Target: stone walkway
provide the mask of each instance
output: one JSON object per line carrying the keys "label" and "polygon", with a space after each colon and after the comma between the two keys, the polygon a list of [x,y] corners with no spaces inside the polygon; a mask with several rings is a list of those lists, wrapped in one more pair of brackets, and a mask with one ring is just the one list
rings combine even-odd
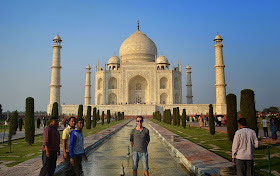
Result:
{"label": "stone walkway", "polygon": [[190,168],[191,171],[198,175],[208,175],[206,174],[215,175],[234,175],[235,169],[233,163],[227,160],[192,142],[158,125],[150,121],[148,123],[154,130],[162,140],[163,142],[167,144],[176,155],[186,167]]}
{"label": "stone walkway", "polygon": [[[33,176],[38,176],[41,168],[42,166],[42,160],[41,156],[37,156],[39,157],[36,157],[21,163],[15,166],[11,167],[9,167],[1,168],[0,173],[1,176],[26,176],[24,175]],[[86,150],[87,151],[95,147],[111,136],[113,134],[119,130],[124,126],[132,120],[127,120],[123,122],[114,126],[103,130],[95,134],[85,137],[84,142]],[[57,164],[56,172],[59,172],[62,168],[63,157],[62,154],[63,154],[62,147],[60,147],[61,151],[61,155],[58,157]]]}

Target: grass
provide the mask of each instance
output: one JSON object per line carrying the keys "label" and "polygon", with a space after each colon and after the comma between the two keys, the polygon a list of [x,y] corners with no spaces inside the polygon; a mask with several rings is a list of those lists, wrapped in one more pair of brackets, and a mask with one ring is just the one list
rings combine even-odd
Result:
{"label": "grass", "polygon": [[[12,153],[8,153],[9,149],[7,142],[5,143],[0,144],[2,146],[3,146],[0,150],[0,163],[7,162],[5,161],[10,161],[12,162],[4,166],[11,167],[25,161],[30,159],[41,155],[42,153],[41,148],[42,150],[43,137],[42,135],[38,135],[36,136],[35,137],[34,144],[30,147],[25,141],[25,139],[21,139],[12,141]],[[84,137],[91,135],[110,127],[125,121],[123,120],[119,121],[111,121],[111,123],[110,124],[104,123],[104,125],[99,124],[94,128],[89,129],[83,128]],[[59,133],[62,134],[62,131]]]}
{"label": "grass", "polygon": [[[151,119],[151,121],[162,126],[163,127],[201,146],[223,157],[230,161],[232,160],[231,155],[231,150],[232,142],[227,139],[227,134],[218,132],[212,137],[209,130],[191,126],[189,129],[188,125],[185,129],[181,126],[179,127],[163,123],[156,120]],[[262,175],[270,175],[267,173],[260,170],[264,169],[268,170],[268,165],[267,146],[270,145],[271,165],[271,170],[274,170],[280,173],[280,169],[279,165],[280,161],[280,155],[272,157],[274,153],[275,154],[280,153],[280,144],[271,144],[265,143],[260,141],[259,148],[255,150],[254,156],[255,166],[255,171]],[[215,150],[210,150],[216,145],[219,149]]]}

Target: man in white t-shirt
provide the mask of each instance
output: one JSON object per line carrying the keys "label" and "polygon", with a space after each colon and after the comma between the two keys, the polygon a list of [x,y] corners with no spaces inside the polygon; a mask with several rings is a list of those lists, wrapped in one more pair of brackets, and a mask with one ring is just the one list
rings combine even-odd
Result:
{"label": "man in white t-shirt", "polygon": [[268,138],[268,133],[267,126],[268,122],[265,118],[264,116],[263,119],[261,122],[261,123],[263,127],[264,134],[264,138]]}

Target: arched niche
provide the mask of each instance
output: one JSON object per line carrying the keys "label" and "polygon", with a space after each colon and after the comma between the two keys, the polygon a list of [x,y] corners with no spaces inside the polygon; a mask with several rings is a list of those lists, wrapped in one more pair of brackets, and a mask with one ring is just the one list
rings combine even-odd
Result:
{"label": "arched niche", "polygon": [[103,87],[103,79],[101,78],[99,78],[97,84],[97,90],[101,90]]}
{"label": "arched niche", "polygon": [[168,99],[168,95],[166,93],[162,93],[160,96],[160,104],[167,104]]}
{"label": "arched niche", "polygon": [[166,77],[162,77],[160,80],[160,89],[168,89],[169,88],[168,79]]}
{"label": "arched niche", "polygon": [[97,105],[102,105],[103,103],[103,95],[102,94],[98,94],[97,99]]}
{"label": "arched niche", "polygon": [[143,77],[139,75],[137,75],[130,79],[128,85],[129,88],[128,93],[128,100],[129,104],[145,104],[149,102],[149,96],[148,85],[148,81]]}
{"label": "arched niche", "polygon": [[108,104],[117,104],[117,95],[115,93],[111,93],[110,95],[109,93],[108,100]]}
{"label": "arched niche", "polygon": [[110,89],[117,89],[117,79],[115,77],[111,77],[109,80],[108,87]]}

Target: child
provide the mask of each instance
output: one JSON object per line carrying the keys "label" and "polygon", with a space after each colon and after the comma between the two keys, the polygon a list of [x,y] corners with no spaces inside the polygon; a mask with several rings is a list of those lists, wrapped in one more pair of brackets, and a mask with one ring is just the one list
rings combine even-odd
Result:
{"label": "child", "polygon": [[81,165],[82,160],[82,156],[84,156],[85,161],[87,161],[87,158],[85,154],[84,143],[84,137],[82,131],[83,126],[84,128],[84,119],[78,119],[77,122],[76,127],[77,125],[77,130],[73,130],[70,134],[70,141],[69,148],[70,162],[74,169],[75,175],[78,176],[83,175],[82,164]]}

